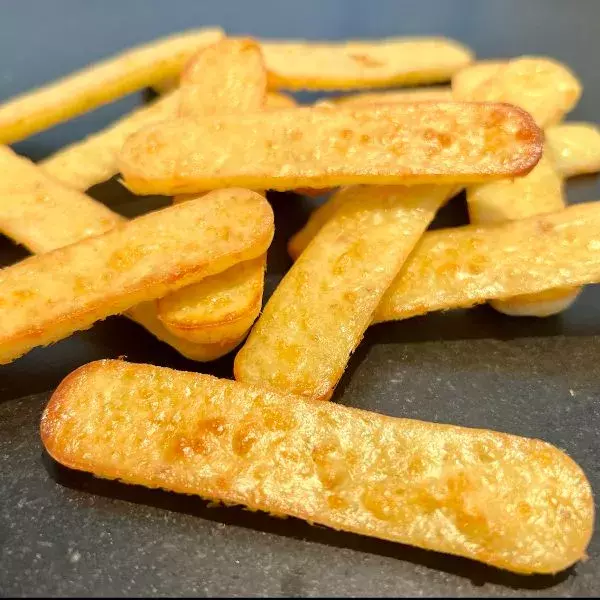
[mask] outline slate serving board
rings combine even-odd
[[[600,592],[600,535],[597,531],[589,549],[590,560],[554,577],[520,577],[469,561],[309,525],[293,519],[281,520],[239,509],[211,508],[199,499],[103,481],[59,467],[42,450],[38,436],[39,415],[56,384],[71,370],[91,360],[126,355],[128,359],[231,377],[231,356],[206,365],[185,360],[129,320],[116,316],[49,348],[36,350],[11,365],[0,367],[0,595],[370,596],[592,596]],[[464,41],[483,58],[545,53],[571,65],[585,84],[584,98],[569,119],[597,121],[600,115],[600,84],[596,60],[600,52],[600,3],[593,0],[503,0],[422,0],[418,2],[321,0],[233,2],[133,0],[111,4],[99,1],[51,0],[45,2],[0,0],[0,99],[7,98],[129,46],[181,29],[217,23],[233,34],[323,39],[442,34]],[[566,450],[586,471],[596,492],[600,492],[600,446],[596,433],[600,427],[600,287],[588,287],[568,312],[546,320],[510,319],[484,307],[371,327],[353,358],[333,400],[393,415],[495,429],[545,439]],[[37,160],[102,127],[144,100],[140,93],[14,145],[16,150]],[[269,254],[268,291],[272,290],[290,264],[285,251],[285,240],[304,223],[315,201],[290,194],[269,194],[276,216],[277,236]],[[93,188],[90,193],[124,215],[133,216],[166,205],[165,198],[134,198],[114,181]],[[570,202],[600,199],[600,187],[595,176],[569,182]],[[467,221],[461,197],[441,212],[434,226],[458,225]],[[26,256],[24,250],[0,238],[0,266]],[[301,94],[302,100],[314,100],[315,94]]]

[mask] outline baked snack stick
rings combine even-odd
[[[448,81],[455,72],[471,62],[473,57],[472,52],[457,41],[445,38],[407,37],[375,40],[332,42],[260,40],[269,75],[270,87],[276,89],[337,90],[422,84]]]
[[[173,118],[176,114],[179,104],[179,92],[177,91],[160,98],[148,106],[134,110],[106,128],[62,149],[38,163],[48,174],[71,188],[83,191],[114,176],[118,171],[117,159],[124,142],[132,134],[144,126]]]
[[[566,67],[550,59],[525,57],[513,60],[500,67],[491,77],[467,93],[455,82],[453,92],[456,97],[465,100],[511,102],[529,111],[541,128],[556,123],[575,105],[581,93],[581,85],[572,73]],[[472,223],[486,223],[519,218],[561,209],[565,206],[562,179],[548,158],[543,158],[534,170],[522,179],[498,181],[489,185],[471,186],[467,189],[467,203]],[[577,297],[579,289],[558,289],[547,291],[538,296],[530,296],[490,302],[496,310],[512,316],[549,316],[565,310]]]
[[[264,198],[250,190],[228,189],[216,191],[202,198],[148,214],[118,226],[108,232],[44,254],[31,257],[0,271],[0,364],[9,362],[35,347],[49,344],[112,314],[119,314],[140,303],[157,298],[208,276],[221,272],[243,260],[249,260],[263,254],[269,246],[273,233],[273,216],[271,208]]]
[[[328,399],[342,375],[350,356],[361,340],[379,302],[413,248],[439,209],[452,193],[452,186],[352,186],[336,193],[344,199],[332,218],[323,227],[287,273],[268,301],[245,343],[235,358],[234,371],[236,379],[242,382],[314,399]]]
[[[12,143],[128,94],[134,92],[180,72],[186,61],[200,48],[214,42],[224,36],[219,28],[205,28],[178,34],[134,48],[85,68],[59,80],[13,98],[0,105],[0,143]]]
[[[218,277],[209,278],[170,294],[157,302],[157,311],[162,324],[173,334],[195,343],[210,344],[225,341],[240,343],[258,316],[262,305],[266,259],[265,255],[236,265]],[[246,39],[224,39],[198,53],[183,71],[179,91],[180,100],[179,115],[191,117],[214,116],[222,113],[255,111],[263,109],[265,103],[267,76],[260,48],[254,41]],[[199,197],[195,195],[179,197],[179,200]]]
[[[328,98],[325,102],[346,106],[360,106],[378,104],[385,104],[401,102],[413,102],[428,101],[445,102],[453,100],[452,92],[450,86],[434,86],[430,87],[420,87],[412,89],[399,89],[370,92],[353,93],[335,98]]]
[[[400,320],[434,311],[469,307],[494,299],[502,299],[525,294],[536,294],[561,287],[600,283],[600,202],[574,205],[552,213],[529,217],[522,220],[484,225],[475,225],[427,232],[421,239],[378,305],[373,322]]]
[[[564,123],[550,127],[546,131],[546,151],[549,155],[555,168],[563,178],[600,171],[600,133],[596,125],[589,123]],[[300,254],[324,224],[334,214],[343,198],[334,195],[323,204],[313,211],[304,227],[291,237],[288,243],[288,251],[291,257],[295,260]]]
[[[46,450],[60,464],[104,478],[182,493],[280,515],[287,515],[337,529],[465,557],[520,573],[556,573],[583,559],[593,530],[594,508],[590,485],[581,469],[565,453],[543,441],[486,430],[396,418],[331,403],[313,402],[202,374],[181,372],[154,366],[106,360],[84,365],[62,381],[47,406],[41,420],[41,437]]]
[[[368,185],[473,182],[527,174],[539,160],[542,142],[541,132],[526,111],[504,104],[428,103],[401,103],[393,105],[326,109],[313,107],[240,115],[230,115],[205,119],[182,119],[145,128],[127,139],[120,156],[120,168],[128,188],[139,194],[167,194],[190,193],[232,185],[251,188],[284,190],[305,187],[319,188],[362,183]]]
[[[0,146],[0,166],[3,176],[0,182],[0,231],[34,253],[45,253],[95,235],[105,233],[125,220],[101,203],[80,192],[68,188],[48,176],[28,160],[17,155],[8,148]],[[222,340],[213,344],[195,344],[179,338],[170,333],[158,319],[155,301],[142,303],[128,310],[126,315],[143,326],[156,337],[172,346],[180,353],[190,359],[201,361],[215,360],[232,350],[237,344]],[[207,280],[222,276],[229,277],[226,272],[206,279]]]

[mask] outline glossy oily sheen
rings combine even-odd
[[[53,458],[69,468],[88,471],[100,477],[188,494],[280,515],[289,515],[334,528],[462,556],[521,573],[555,573],[584,558],[593,523],[593,503],[590,486],[583,472],[567,455],[545,442],[484,430],[389,417],[331,403],[312,402],[205,375],[118,361],[102,361],[88,364],[68,376],[55,391],[42,417],[41,435],[44,446]]]
[[[127,186],[136,193],[190,193],[232,185],[258,189],[286,190],[301,187],[320,188],[352,184],[441,183],[490,180],[504,176],[525,174],[538,162],[541,152],[542,136],[529,115],[520,109],[507,105],[426,102],[378,106],[323,109],[313,107],[240,115],[231,115],[209,119],[181,120],[148,127],[130,137],[124,145],[120,158],[120,167]]]

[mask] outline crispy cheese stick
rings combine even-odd
[[[600,132],[597,125],[588,123],[569,122],[547,128],[545,132],[546,137],[545,146],[556,168],[563,177],[570,177],[578,175],[598,172],[600,168]]]
[[[104,233],[123,223],[124,219],[103,205],[82,193],[68,188],[47,176],[27,159],[18,156],[9,149],[0,146],[0,165],[3,175],[0,184],[0,232],[21,244],[34,253],[49,252],[82,240],[88,237]],[[130,309],[126,314],[162,341],[174,347],[179,353],[193,360],[208,361],[216,359],[232,350],[237,344],[223,339],[211,344],[194,344],[171,334],[158,319],[155,301],[142,303]],[[210,285],[210,280],[221,277],[229,279],[230,275],[226,272],[204,279]]]
[[[106,233],[45,254],[31,257],[0,271],[0,364],[9,362],[35,347],[49,344],[110,315],[120,313],[139,303],[157,298],[210,275],[221,272],[241,261],[258,257],[267,250],[273,234],[273,213],[265,199],[251,191],[239,189],[214,191],[206,197],[155,212],[118,226]]]
[[[377,305],[416,243],[439,209],[452,193],[451,186],[391,186],[385,187],[355,186],[337,192],[344,198],[335,214],[316,236],[285,276],[269,300],[244,345],[236,356],[234,370],[236,380],[310,398],[328,399],[342,375],[351,354],[359,343],[372,318]]]
[[[211,28],[186,32],[131,49],[35,90],[10,99],[0,106],[0,143],[12,143],[116,99],[180,72],[186,61],[200,48],[216,41],[223,35],[221,29]]]
[[[556,573],[583,559],[593,530],[594,508],[591,488],[582,470],[563,452],[545,442],[492,431],[390,417],[331,403],[312,402],[205,375],[119,361],[99,361],[80,368],[61,382],[45,410],[41,424],[41,439],[49,454],[62,465],[101,477],[182,493],[280,515],[288,515],[338,529],[461,556],[520,573]]]
[[[118,171],[117,159],[124,142],[133,133],[145,126],[173,118],[179,105],[179,92],[174,92],[149,105],[133,111],[106,128],[84,139],[60,150],[38,164],[50,175],[71,188],[83,191],[114,176]]]
[[[563,178],[600,171],[600,133],[595,125],[588,123],[565,123],[547,128],[546,134],[546,149],[555,167]],[[304,227],[289,239],[288,246],[288,252],[292,258],[296,259],[324,224],[332,216],[339,206],[342,197],[332,196],[329,200],[313,211]],[[517,198],[513,196],[508,200],[518,202],[522,198]]]
[[[390,38],[382,40],[331,42],[262,40],[261,45],[269,73],[269,83],[272,88],[323,90],[367,88],[442,82],[448,81],[455,72],[471,62],[473,56],[471,51],[462,44],[447,38]]]
[[[452,90],[458,89],[463,98],[470,98],[474,90],[498,72],[499,68],[505,65],[509,61],[493,60],[478,60],[457,71],[452,77],[451,84]]]
[[[575,105],[581,93],[581,85],[569,69],[551,59],[526,57],[513,60],[498,68],[494,74],[475,88],[464,90],[454,81],[453,92],[457,98],[466,100],[511,102],[529,111],[540,126],[544,127],[556,123]],[[532,172],[520,180],[497,181],[487,185],[468,187],[467,200],[471,221],[475,223],[494,222],[500,220],[517,219],[563,208],[565,203],[560,177],[549,159],[543,159]],[[499,311],[512,316],[548,316],[565,310],[576,298],[579,290],[564,289],[547,291],[538,297],[515,298],[490,303]]]
[[[241,342],[259,314],[262,304],[266,255],[237,265],[218,277],[209,278],[180,290],[158,301],[157,306],[160,320],[171,333],[195,343],[210,344],[225,340]],[[222,114],[263,110],[266,98],[267,74],[260,48],[254,41],[246,39],[224,39],[204,49],[190,63],[181,76],[179,115],[191,117],[204,117]],[[177,201],[190,198],[186,196],[173,199]]]
[[[533,295],[556,288],[600,282],[600,202],[575,205],[552,213],[509,222],[432,231],[425,234],[384,296],[375,313],[374,322],[405,319],[432,311],[468,307],[493,299],[502,299],[525,294]]]
[[[303,187],[318,188],[361,183],[372,185],[391,183],[398,184],[472,182],[525,174],[537,163],[541,150],[541,133],[527,113],[506,104],[426,103],[401,103],[396,105],[323,109],[312,107],[243,115],[230,115],[208,119],[180,120],[148,127],[130,137],[124,145],[120,158],[120,167],[128,187],[138,194],[161,193],[165,194],[190,193],[231,185],[282,190]]]

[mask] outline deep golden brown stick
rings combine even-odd
[[[42,442],[51,456],[63,465],[109,479],[203,497],[207,499],[295,517],[338,529],[466,557],[520,573],[556,573],[583,558],[593,530],[594,506],[590,485],[580,467],[564,453],[546,442],[485,430],[395,418],[330,403],[312,402],[205,375],[119,361],[102,361],[83,366],[62,381],[46,408],[41,423]]]
[[[134,48],[95,64],[57,81],[11,99],[0,105],[0,143],[12,143],[130,93],[179,73],[186,61],[200,48],[214,42],[223,35],[221,29],[212,28],[192,31],[175,35]]]
[[[273,216],[271,208],[263,197],[249,190],[230,189],[216,191],[202,198],[155,212],[118,226],[106,233],[45,254],[31,257],[0,271],[0,364],[13,360],[34,347],[49,344],[112,314],[119,314],[140,303],[157,298],[213,274],[221,272],[241,261],[258,257],[267,250],[273,234]]]
[[[352,184],[399,184],[472,182],[525,174],[538,162],[541,153],[542,135],[529,115],[518,108],[503,104],[431,103],[401,104],[370,107],[323,109],[312,107],[243,115],[230,115],[208,119],[182,120],[148,127],[130,137],[125,144],[119,160],[127,187],[139,194],[161,193],[166,194],[189,193],[231,185],[282,190],[303,187],[319,188]]]

